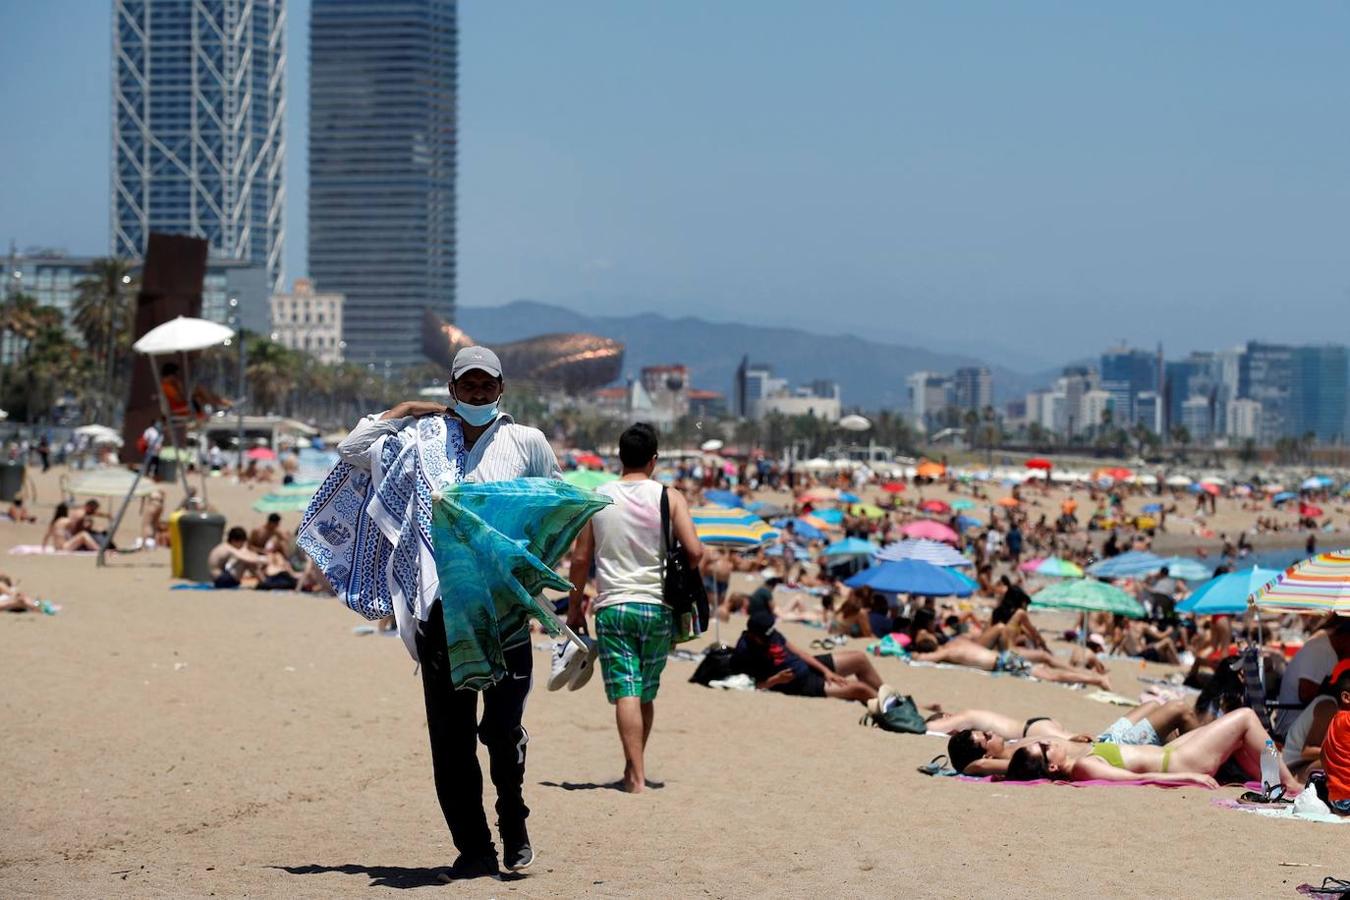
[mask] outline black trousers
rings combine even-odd
[[[443,618],[438,600],[416,638],[420,662],[437,797],[458,852],[472,856],[495,852],[483,807],[483,779],[477,756],[477,743],[480,739],[488,750],[490,775],[498,796],[496,807],[499,830],[509,835],[522,828],[529,813],[522,795],[528,734],[520,723],[532,681],[533,655],[528,641],[504,653],[509,675],[483,692],[483,719],[478,720],[478,691],[454,689],[451,682]]]

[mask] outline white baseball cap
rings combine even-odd
[[[490,349],[480,346],[470,346],[457,351],[452,363],[451,380],[456,380],[465,373],[474,369],[480,369],[495,377],[501,378],[502,374],[501,364],[496,354]]]

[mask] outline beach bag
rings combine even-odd
[[[889,732],[916,734],[925,734],[927,730],[926,724],[912,697],[905,695],[897,698],[895,703],[882,714],[866,713],[860,724],[875,726]]]
[[[711,682],[724,680],[734,674],[733,661],[733,649],[724,645],[714,645],[708,649],[691,677],[690,682],[705,686],[709,686]]]
[[[660,503],[661,524],[664,541],[664,553],[662,564],[663,600],[673,613],[673,642],[680,643],[699,637],[706,630],[710,614],[707,592],[701,576],[689,563],[683,547],[675,535],[671,524],[667,489],[662,487]]]

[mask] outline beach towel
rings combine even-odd
[[[561,632],[551,606],[536,599],[545,588],[570,591],[571,583],[552,569],[593,515],[611,502],[607,497],[563,482],[540,478],[525,478],[499,482],[455,484],[435,493],[432,513],[433,559],[439,584],[448,586],[441,599],[453,686],[481,691],[505,676],[504,643],[513,640],[534,617],[553,636]]]
[[[1079,788],[1086,787],[1139,787],[1146,786],[1172,789],[1177,788],[1196,788],[1198,785],[1152,780],[1146,775],[1141,775],[1140,778],[1126,781],[1108,780],[1080,780],[1070,781],[1043,779],[1028,781],[1015,781],[987,776],[981,777],[960,775],[952,780],[975,783],[992,783],[996,781],[1002,786],[1029,787],[1056,785]],[[1249,788],[1259,788],[1259,785],[1249,784]]]
[[[96,551],[68,551],[45,548],[41,545],[25,544],[20,544],[12,547],[8,551],[10,555],[38,555],[61,556],[88,556]]]

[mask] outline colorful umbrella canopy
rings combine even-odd
[[[1327,613],[1350,616],[1350,549],[1321,554],[1293,565],[1270,582],[1251,594],[1251,599],[1259,608],[1279,611]]]
[[[1122,467],[1102,467],[1094,471],[1092,476],[1093,480],[1109,479],[1115,481],[1124,481],[1132,477],[1134,473],[1130,469]]]
[[[745,504],[744,508],[763,518],[773,518],[785,515],[788,511],[779,505],[764,501],[755,501]]]
[[[902,482],[894,481],[887,481],[881,485],[881,489],[885,492],[894,494],[903,492],[906,490],[906,486]]]
[[[1157,571],[1163,567],[1162,557],[1144,550],[1132,550],[1088,566],[1088,574],[1103,578],[1132,578],[1137,575],[1145,575]]]
[[[828,526],[838,526],[843,522],[844,516],[844,512],[836,508],[820,510],[813,512],[810,518],[818,520],[824,523]]]
[[[1010,496],[1006,496],[998,499],[996,502],[1000,507],[1011,508],[1019,506],[1020,502],[1015,498]]]
[[[861,497],[853,493],[845,491],[841,491],[838,495],[838,499],[840,502],[852,504],[861,502]]]
[[[1227,573],[1210,579],[1199,586],[1193,593],[1178,604],[1176,608],[1180,612],[1196,615],[1220,615],[1225,614],[1240,615],[1248,609],[1248,597],[1281,574],[1279,570],[1256,567],[1250,569]]]
[[[1161,560],[1158,569],[1167,567],[1169,577],[1190,581],[1198,581],[1211,578],[1213,574],[1213,566],[1207,565],[1196,560],[1178,556],[1173,556]]]
[[[563,480],[567,483],[585,490],[593,490],[601,485],[618,480],[618,476],[610,472],[587,469],[576,469],[563,473]]]
[[[1299,516],[1306,518],[1319,518],[1325,513],[1321,507],[1311,504],[1299,504]]]
[[[938,522],[930,520],[922,520],[908,523],[901,528],[901,532],[905,537],[925,539],[943,542],[955,545],[959,539],[958,535],[950,528]]]
[[[700,541],[712,545],[752,547],[777,538],[778,532],[770,528],[762,519],[746,510],[706,506],[691,509],[691,517]]]
[[[1053,556],[1037,562],[1035,567],[1030,570],[1036,574],[1047,577],[1080,578],[1084,575],[1082,568],[1072,562]]]
[[[809,514],[798,517],[795,521],[798,525],[805,525],[823,531],[834,527],[834,524],[816,515]]]
[[[936,499],[930,499],[919,504],[918,508],[923,511],[938,514],[945,514],[952,511],[952,507],[944,501]]]
[[[1163,507],[1161,503],[1148,503],[1141,508],[1144,513],[1158,513],[1162,511]]]
[[[775,519],[770,523],[776,528],[786,528],[790,526],[793,533],[798,539],[812,541],[825,539],[826,535],[822,528],[801,518],[793,519]]]
[[[974,590],[974,582],[948,567],[939,566],[913,559],[882,562],[858,573],[845,581],[846,585],[852,588],[866,586],[883,593],[902,593],[925,596],[969,596]]]
[[[851,515],[857,516],[873,520],[883,518],[886,514],[884,510],[874,505],[858,503],[850,507],[849,511]]]
[[[1136,618],[1143,618],[1146,612],[1140,602],[1115,586],[1092,579],[1073,579],[1059,582],[1032,595],[1032,606],[1041,609],[1062,609],[1095,612],[1105,612]]]
[[[586,453],[574,453],[571,458],[576,465],[586,467],[600,469],[604,468],[604,462],[602,458],[593,453]]]
[[[277,456],[275,451],[267,447],[255,447],[247,451],[246,456],[249,460],[266,461],[276,460]]]
[[[959,567],[971,565],[971,561],[948,544],[933,540],[919,539],[910,539],[889,544],[880,550],[877,555],[878,561],[886,561],[906,559],[915,559],[935,565],[947,567]]]
[[[942,478],[946,473],[946,468],[942,464],[930,461],[920,462],[915,471],[916,476],[933,479]]]
[[[956,518],[956,526],[963,531],[974,528],[980,528],[984,524],[979,520],[970,516],[961,515]]]
[[[1275,494],[1271,499],[1274,505],[1279,505],[1292,499],[1296,499],[1298,495],[1295,492],[1284,491]]]
[[[740,497],[733,493],[725,490],[712,489],[704,491],[704,498],[708,503],[731,508],[739,508],[745,506]]]
[[[1053,468],[1053,464],[1051,460],[1045,458],[1037,457],[1029,459],[1025,462],[1025,467],[1028,469],[1048,471]]]
[[[879,548],[871,542],[857,538],[847,538],[841,541],[828,545],[824,550],[822,555],[828,558],[853,557],[869,557],[876,553]]]
[[[976,508],[976,504],[970,500],[962,498],[954,501],[949,505],[952,510],[959,511]]]

